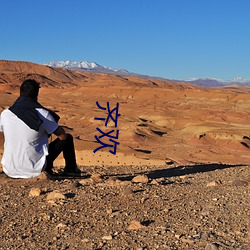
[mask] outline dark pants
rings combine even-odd
[[[47,164],[45,170],[45,171],[50,172],[52,171],[53,165],[54,160],[58,157],[61,152],[63,152],[63,156],[65,160],[65,171],[69,171],[75,169],[77,166],[75,152],[73,138],[71,134],[67,134],[67,139],[65,140],[61,140],[58,138],[53,141],[49,144],[49,153],[47,157],[46,158]]]

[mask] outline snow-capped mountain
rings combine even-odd
[[[193,84],[206,87],[218,87],[232,85],[237,85],[250,86],[250,80],[249,78],[245,78],[237,77],[231,80],[227,80],[212,78],[195,78],[184,80],[182,80],[182,81]]]
[[[72,70],[74,70],[91,71],[105,73],[122,75],[126,75],[130,73],[126,70],[122,69],[116,69],[104,66],[102,66],[94,62],[90,62],[84,61],[80,62],[72,61],[53,61],[51,62],[45,63],[43,64],[51,67],[56,68],[60,67]]]
[[[60,67],[72,70],[77,70],[88,71],[104,73],[120,75],[130,75],[137,76],[145,78],[147,78],[150,76],[129,72],[127,70],[121,69],[116,69],[104,66],[102,66],[94,62],[83,61],[79,62],[73,61],[54,61],[47,63],[43,64],[51,67],[56,68]],[[233,85],[250,86],[250,78],[245,78],[237,77],[231,80],[225,80],[213,78],[196,78],[179,80],[171,79],[173,81],[180,82],[184,82],[188,83],[205,87],[220,87],[224,86]],[[166,80],[170,80],[163,78],[154,76],[153,78],[161,79]]]
[[[85,69],[91,69],[96,68],[101,66],[99,65],[94,62],[90,62],[84,61],[80,62],[68,61],[51,61],[53,62],[45,63],[45,65],[52,67],[60,67],[70,69],[74,68]]]

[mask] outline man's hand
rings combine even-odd
[[[54,131],[53,135],[54,134],[61,140],[66,140],[67,136],[67,135],[64,129],[60,126]]]

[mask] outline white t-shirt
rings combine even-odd
[[[42,121],[43,121],[39,128],[39,131],[33,130],[20,119],[13,113],[9,109],[5,109],[0,116],[0,131],[4,132],[4,153],[1,162],[3,166],[3,170],[9,177],[16,178],[29,178],[38,176],[45,167],[46,165],[46,157],[48,154],[48,134],[52,134],[58,127],[58,125],[55,121],[51,114],[47,110],[40,108],[36,108],[37,111]]]

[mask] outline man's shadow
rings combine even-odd
[[[147,172],[140,173],[136,173],[136,175],[140,174],[144,174],[148,176],[151,179],[155,179],[165,177],[163,178],[167,178],[181,176],[192,174],[202,173],[207,172],[229,168],[240,166],[248,166],[246,165],[237,165],[219,164],[216,163],[212,164],[200,164],[189,166],[182,166],[167,168],[159,169]],[[122,180],[126,180],[131,181],[134,177],[135,176],[123,175],[119,175],[118,173],[117,177]]]
[[[148,174],[148,177],[152,178],[152,179],[164,177],[174,177],[187,175],[192,174],[208,172],[230,168],[240,166],[244,166],[242,165],[237,165],[219,164],[198,164],[200,165],[186,166],[182,166],[165,169],[152,171]]]
[[[125,181],[131,181],[136,175],[140,175],[145,174],[149,179],[166,178],[175,177],[193,174],[208,172],[229,168],[241,166],[249,166],[240,164],[235,165],[223,164],[215,163],[213,164],[200,164],[188,166],[182,166],[166,168],[159,169],[151,171],[137,172],[132,175],[130,174],[119,172],[121,173],[103,175],[104,178],[115,177],[116,177],[120,180]],[[85,174],[81,176],[72,176],[58,175],[56,174],[50,177],[51,180],[77,179],[84,179],[92,177],[90,176],[92,175],[86,174]]]

